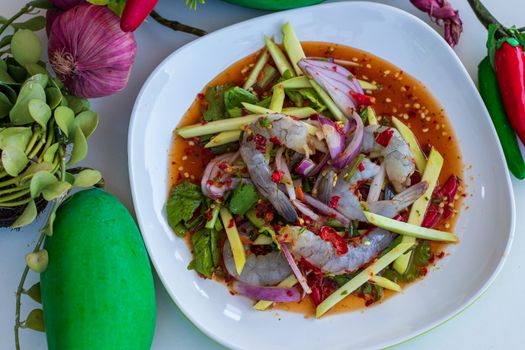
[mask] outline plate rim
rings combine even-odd
[[[182,51],[190,50],[193,46],[203,40],[209,40],[221,34],[256,20],[281,17],[298,12],[305,12],[322,7],[327,8],[332,8],[351,6],[377,8],[386,12],[390,11],[394,12],[410,21],[414,21],[441,42],[443,49],[447,51],[461,68],[463,74],[468,83],[476,92],[475,96],[484,111],[483,115],[497,143],[499,157],[506,165],[503,151],[491,119],[484,103],[473,80],[456,53],[434,29],[421,19],[408,12],[393,6],[381,3],[362,1],[340,1],[275,12],[255,17],[224,27],[188,43],[175,50],[159,63],[144,82],[135,100],[130,119],[128,133],[128,166],[130,186],[134,208],[138,208],[138,200],[135,187],[134,154],[134,138],[139,117],[137,112],[140,108],[143,98],[152,82],[171,60]],[[509,235],[502,256],[491,275],[484,283],[479,290],[462,303],[456,310],[419,329],[378,344],[378,348],[389,348],[406,342],[429,332],[456,317],[480,299],[497,278],[506,262],[514,240],[516,221],[516,208],[514,192],[509,171],[505,165],[504,173],[510,211]],[[150,254],[151,244],[143,230],[146,226],[140,211],[136,210],[136,217],[151,261],[154,266],[163,288],[187,320],[201,332],[220,345],[235,349],[239,348],[228,339],[223,338],[213,332],[194,318],[189,310],[179,303],[166,286],[168,283],[165,277],[159,273],[159,262]]]

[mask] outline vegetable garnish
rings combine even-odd
[[[332,308],[351,293],[365,283],[372,277],[376,275],[414,245],[411,243],[401,243],[395,247],[361,272],[333,293],[320,304],[316,307],[316,317],[319,318]]]
[[[432,195],[437,184],[444,160],[440,153],[436,149],[432,148],[429,155],[421,181],[425,181],[429,184],[425,193],[418,199],[414,202],[407,222],[414,225],[421,226],[431,199]],[[393,267],[400,273],[404,273],[406,270],[411,256],[410,252],[396,260]],[[403,242],[415,242],[415,237],[403,237]]]
[[[365,211],[364,214],[369,222],[374,225],[396,233],[411,237],[424,239],[428,240],[448,242],[457,242],[458,238],[455,234],[438,230],[426,228],[392,219]]]
[[[455,234],[431,229],[442,222],[447,230],[452,222],[447,220],[454,214],[460,181],[455,170],[461,159],[454,147],[447,152],[447,165],[433,147],[448,147],[455,144],[442,113],[427,103],[423,91],[402,72],[383,68],[379,59],[362,57],[352,51],[352,56],[323,58],[305,56],[318,45],[330,56],[337,56],[343,47],[331,52],[331,44],[301,44],[289,23],[283,27],[283,46],[273,38],[265,38],[265,47],[248,61],[240,61],[198,95],[188,114],[194,124],[176,130],[176,142],[181,148],[175,149],[172,167],[175,188],[187,179],[200,182],[201,201],[188,203],[185,215],[173,229],[177,235],[190,234],[193,242],[194,259],[190,265],[201,277],[226,280],[236,294],[265,299],[256,303],[253,309],[264,310],[274,302],[296,302],[309,297],[319,317],[349,293],[367,306],[383,299],[383,290],[401,291],[400,282],[411,282],[427,274],[437,252],[432,251],[429,240],[456,242]],[[436,186],[442,165],[451,174],[444,184]],[[404,254],[409,258],[399,273],[392,262]],[[422,148],[417,141],[418,128],[428,135]],[[215,246],[216,237],[226,232],[227,240],[222,247]],[[431,149],[428,162],[424,152]],[[217,254],[222,264],[215,264]],[[375,108],[382,113],[376,117]]]
[[[297,278],[293,275],[291,275],[279,283],[276,287],[283,288],[291,288],[298,283]],[[260,300],[252,307],[256,310],[261,311],[265,310],[273,304],[273,301],[265,300]]]
[[[239,233],[237,229],[235,221],[228,209],[223,206],[220,210],[220,215],[224,229],[226,233],[231,246],[232,251],[234,258],[236,270],[238,274],[241,274],[246,261],[246,256],[245,251],[240,239]]]

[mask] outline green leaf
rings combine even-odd
[[[213,268],[213,261],[211,249],[211,230],[206,229],[202,229],[193,234],[191,238],[193,247],[193,251],[194,259],[193,266],[194,270],[207,277],[211,279]]]
[[[65,99],[67,102],[67,106],[73,110],[75,114],[75,115],[81,113],[81,112],[89,110],[90,106],[89,100],[70,95],[65,95]]]
[[[0,149],[3,150],[7,148],[15,148],[24,151],[26,148],[33,133],[31,127],[10,127],[0,131]]]
[[[24,82],[27,78],[28,74],[25,68],[17,64],[16,65],[12,64],[8,64],[8,72],[11,77],[12,77],[16,84],[20,84]]]
[[[37,198],[42,193],[45,188],[58,182],[58,179],[48,171],[40,171],[35,173],[31,180],[30,187],[31,198]]]
[[[41,9],[52,9],[55,7],[47,0],[33,0],[28,3],[30,6]]]
[[[204,120],[208,121],[212,121],[221,119],[226,116],[226,110],[224,102],[224,94],[225,90],[229,88],[229,86],[216,86],[207,88],[204,98],[207,107],[203,114]]]
[[[27,205],[22,213],[11,226],[11,228],[19,228],[27,225],[33,222],[37,216],[37,209],[34,201],[32,199]]]
[[[98,113],[90,110],[88,111],[84,111],[78,114],[75,119],[75,124],[80,127],[80,128],[86,137],[87,138],[94,132],[98,125],[99,121]]]
[[[17,97],[17,92],[10,86],[6,84],[4,84],[0,82],[0,92],[1,92],[7,96],[9,100],[12,104],[16,103]]]
[[[41,290],[40,286],[40,282],[37,282],[26,291],[25,290],[25,294],[29,296],[30,298],[39,303],[42,303]]]
[[[76,127],[74,134],[73,150],[72,150],[68,164],[69,166],[79,162],[83,160],[86,156],[88,152],[88,146],[87,141],[82,131],[78,125]]]
[[[31,116],[43,129],[46,129],[47,123],[50,118],[52,114],[50,107],[43,101],[38,99],[33,99],[28,102],[28,109]]]
[[[0,39],[0,48],[2,48],[6,46],[10,45],[13,35],[6,35]],[[6,65],[4,69],[3,67],[3,70],[7,70],[7,66]],[[4,64],[5,66],[5,62],[3,60]]]
[[[28,20],[23,22],[13,23],[12,25],[16,30],[20,29],[24,29],[29,30],[34,32],[37,31],[41,30],[45,28],[46,22],[46,20],[44,16],[35,16],[37,17],[33,17]]]
[[[25,258],[26,262],[26,263],[30,269],[38,273],[45,271],[48,265],[49,259],[47,250],[43,249],[42,250],[35,252],[28,253]]]
[[[173,188],[173,189],[167,203],[167,216],[169,225],[173,228],[183,221],[186,223],[191,219],[195,211],[201,204],[204,198],[199,187],[196,185],[188,181],[184,181]]]
[[[62,100],[63,96],[59,88],[53,87],[49,87],[45,89],[47,103],[52,110],[58,107],[60,104]]]
[[[45,162],[52,163],[54,159],[59,146],[59,143],[54,143],[46,150],[43,157],[43,161]]]
[[[60,106],[54,110],[54,117],[57,124],[61,131],[69,138],[70,133],[74,128],[75,117],[72,109],[68,107]]]
[[[41,332],[45,332],[44,319],[43,309],[35,309],[31,311],[27,317],[26,321],[24,323],[24,327],[27,328],[37,331]]]
[[[230,117],[236,117],[240,116],[240,110],[243,102],[254,104],[258,102],[257,97],[248,91],[238,86],[235,86],[228,89],[224,92],[224,105]]]
[[[60,197],[61,196],[70,189],[71,189],[72,185],[69,183],[65,181],[59,181],[49,185],[42,189],[42,195],[47,202],[51,201]]]
[[[96,170],[91,169],[87,169],[82,171],[75,176],[75,179],[73,185],[79,187],[89,187],[93,186],[99,182],[102,178],[102,176],[100,172]]]
[[[24,151],[14,147],[8,147],[2,151],[2,155],[1,157],[3,166],[5,170],[10,176],[15,177],[25,168],[29,161],[24,152]]]
[[[249,184],[242,184],[236,188],[230,200],[229,205],[230,213],[238,215],[243,215],[251,209],[257,202],[259,198],[258,194],[253,185]]]
[[[40,40],[37,35],[30,30],[26,29],[19,29],[14,33],[11,43],[11,52],[16,61],[21,65],[24,66],[31,63],[37,63],[40,59],[42,51],[42,45]]]
[[[40,171],[45,171],[50,172],[53,170],[54,166],[49,162],[43,162],[39,163],[31,163],[29,166],[20,177],[20,183],[23,183],[30,179],[35,174]]]
[[[44,89],[40,83],[36,81],[27,81],[22,87],[18,96],[17,100],[15,104],[9,113],[11,122],[15,125],[23,125],[33,123],[34,121],[29,111],[28,103],[32,100],[37,99],[45,102],[46,97]]]
[[[0,83],[5,84],[16,84],[16,83],[6,70],[0,69]]]
[[[310,101],[310,102],[309,106],[314,109],[318,112],[322,112],[326,109],[326,105],[324,104],[319,96],[315,90],[311,88],[307,88],[309,89],[302,89],[298,90],[298,92],[301,96]]]
[[[0,92],[0,119],[1,119],[9,115],[9,112],[13,106],[13,105],[9,99],[4,93]]]
[[[25,67],[29,75],[34,76],[32,75],[43,74],[47,74],[47,70],[38,63],[28,63],[30,64],[26,64]]]
[[[46,74],[36,74],[30,77],[25,83],[35,83],[39,84],[42,88],[46,88],[48,83],[49,83],[49,77],[46,72]]]

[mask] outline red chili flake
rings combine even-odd
[[[211,180],[208,180],[207,183],[208,186],[211,186],[215,183]]]
[[[433,254],[431,254],[431,256],[428,261],[430,263],[428,264],[433,264],[435,261],[435,255]]]
[[[303,257],[302,256],[298,263],[298,267],[304,272],[313,271],[314,273],[318,273],[322,274],[322,272],[319,268],[312,264]]]
[[[284,172],[280,170],[274,170],[271,176],[271,180],[276,183],[280,183],[284,175]]]
[[[375,99],[373,97],[365,95],[365,94],[358,93],[351,91],[350,90],[350,94],[356,102],[360,108],[360,106],[368,106],[372,105],[375,101]]]
[[[405,222],[408,220],[408,212],[406,211],[404,211],[396,215],[393,219],[398,221]]]
[[[203,101],[205,97],[204,93],[198,93],[197,95],[197,99],[202,101],[202,99]]]
[[[423,276],[426,276],[428,274],[428,270],[427,267],[421,267],[421,272]]]
[[[235,223],[234,219],[232,218],[231,218],[228,223],[228,226],[226,227],[230,228],[234,227]]]
[[[412,186],[420,182],[421,182],[421,173],[417,171],[416,171],[411,175],[410,180],[410,182],[411,186]]]
[[[440,259],[444,258],[445,254],[443,250],[442,252],[441,252],[436,256]]]
[[[334,228],[327,226],[322,226],[319,232],[319,236],[324,240],[330,242],[336,250],[337,255],[345,255],[348,251],[348,245],[344,239],[336,232]]]
[[[219,169],[223,170],[223,171],[227,169],[228,168],[228,164],[226,162],[222,162],[218,164]]]
[[[254,244],[250,245],[250,250],[253,254],[257,256],[261,255],[265,255],[272,251],[272,249],[271,245],[252,245]]]
[[[275,145],[281,145],[281,142],[279,138],[275,136],[274,136],[269,139],[271,143],[272,142]]]
[[[331,197],[328,204],[331,208],[336,209],[339,205],[340,196],[335,195]]]
[[[389,128],[388,128],[385,130],[377,135],[375,139],[377,143],[386,148],[388,145],[394,133],[393,129]]]
[[[431,202],[428,207],[421,225],[422,226],[426,228],[431,228],[437,225],[440,220],[442,216],[442,212],[440,210],[439,205],[436,204]]]
[[[455,175],[451,175],[444,184],[440,187],[439,192],[440,195],[447,197],[449,203],[453,202],[453,201],[458,189],[458,179]]]
[[[209,221],[213,218],[213,210],[209,209],[211,210],[207,210],[205,213],[205,215],[204,215],[206,220]]]
[[[363,172],[365,170],[365,166],[362,162],[360,163],[359,163],[358,167],[357,167],[360,172]]]
[[[338,66],[334,65],[333,64],[332,69],[334,72],[337,72],[337,67]]]
[[[266,150],[266,144],[267,140],[266,139],[263,135],[257,134],[255,137],[254,141],[256,146],[256,149],[262,152],[265,152]]]
[[[274,213],[270,211],[268,211],[264,214],[264,218],[266,222],[270,222],[272,221],[274,217]]]
[[[369,299],[365,301],[365,307],[369,307],[370,306],[374,303],[374,300],[373,299]]]
[[[224,183],[225,185],[230,186],[231,186],[232,182],[232,180],[233,179],[229,178],[225,180]]]

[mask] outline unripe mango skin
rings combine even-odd
[[[49,264],[47,270],[40,274],[44,319],[49,350],[105,350],[132,349],[143,350],[150,349],[155,327],[155,292],[149,259],[139,231],[133,219],[125,207],[113,196],[99,189],[90,189],[73,194],[58,210],[54,224],[54,234],[46,239],[44,246],[49,255]]]

